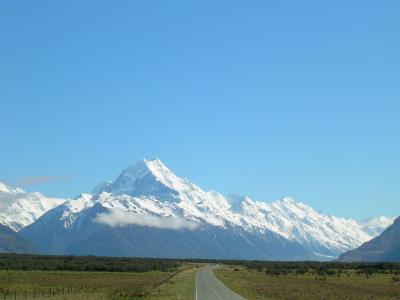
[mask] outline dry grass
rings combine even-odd
[[[0,271],[0,300],[2,300],[5,294],[7,300],[14,299],[15,292],[17,292],[17,299],[69,299],[96,299],[100,300],[107,299],[174,299],[171,295],[179,295],[181,299],[192,299],[190,295],[194,286],[193,277],[195,265],[185,265],[181,269],[167,272],[154,271],[141,273],[123,272],[80,272],[58,271]]]
[[[276,276],[274,275],[268,275],[263,271],[250,270],[242,267],[225,267],[215,271],[218,278],[234,291],[246,298],[250,300],[256,299],[297,300],[329,300],[333,299],[352,300],[379,300],[400,299],[400,285],[392,281],[392,275],[386,274],[375,274],[368,278],[350,271],[340,276],[331,276],[323,277],[310,274],[298,275],[293,274]]]

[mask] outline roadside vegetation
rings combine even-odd
[[[291,300],[295,299],[314,300],[346,299],[370,300],[400,299],[400,264],[390,263],[329,263],[307,262],[258,262],[241,262],[237,264],[223,267],[215,271],[216,276],[228,287],[249,300],[262,299],[276,300],[280,299]]]
[[[199,265],[192,265],[185,270],[177,274],[173,277],[157,287],[158,288],[154,289],[150,296],[151,299],[164,300],[176,299],[181,300],[192,300],[195,290],[195,273]]]

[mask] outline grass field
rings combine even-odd
[[[330,262],[288,262],[266,261],[212,261],[200,260],[195,261],[159,259],[63,256],[0,254],[0,300],[24,300],[38,299],[71,300],[75,299],[102,300],[108,299],[113,300],[148,299],[167,300],[167,299],[192,300],[195,287],[195,272],[198,267],[208,264],[221,264],[225,267],[215,270],[217,277],[233,290],[247,299],[292,300],[379,300],[400,299],[400,263],[352,263]]]
[[[151,299],[164,300],[171,299],[188,300],[192,300],[193,298],[195,286],[195,273],[197,269],[197,265],[191,265],[185,270],[179,273],[162,284],[152,291],[151,295]]]
[[[0,270],[0,300],[5,299],[69,299],[96,299],[100,300],[107,299],[192,299],[194,283],[193,279],[196,265],[190,264],[184,264],[180,268],[167,271],[131,272],[88,272],[66,271],[40,271]]]
[[[270,275],[266,274],[265,269],[259,270],[249,269],[244,267],[226,266],[215,271],[216,276],[227,286],[237,293],[250,300],[260,299],[279,300],[277,299],[294,300],[331,300],[336,299],[346,300],[350,299],[359,300],[377,300],[400,299],[400,283],[393,281],[393,275],[389,274],[375,274],[368,276],[360,275],[351,270],[332,276],[321,276],[309,273],[302,274]]]

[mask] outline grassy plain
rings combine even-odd
[[[350,270],[330,276],[320,276],[312,273],[296,274],[281,274],[279,275],[267,274],[264,269],[260,270],[251,269],[240,266],[225,266],[215,271],[216,276],[227,286],[244,297],[249,300],[258,300],[262,299],[275,300],[329,300],[333,299],[350,300],[389,300],[400,299],[400,283],[393,281],[393,274],[375,274],[366,276]]]
[[[196,265],[190,264],[183,264],[180,268],[172,270],[164,271],[132,272],[90,272],[68,271],[47,271],[35,270],[31,271],[11,270],[0,270],[0,300],[5,299],[9,300],[14,299],[56,299],[94,299],[100,300],[107,299],[174,299],[192,299],[194,284],[193,278]]]

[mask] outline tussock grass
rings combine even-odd
[[[296,273],[279,272],[278,274],[274,274],[265,268],[256,270],[240,266],[218,268],[215,272],[216,276],[225,284],[237,293],[250,300],[256,299],[283,300],[329,300],[333,299],[352,300],[389,300],[400,299],[400,284],[393,279],[397,278],[393,274],[377,273],[370,274],[357,272],[356,270],[348,269],[337,272],[327,272],[322,275],[311,271]]]
[[[132,272],[88,272],[66,271],[42,271],[0,270],[0,300],[5,295],[8,300],[14,299],[15,292],[17,292],[17,299],[50,299],[59,300],[63,299],[67,300],[78,299],[96,299],[100,300],[107,299],[175,299],[169,295],[180,296],[180,299],[191,299],[194,284],[193,277],[195,267],[192,265],[183,265],[178,269],[166,271]]]

